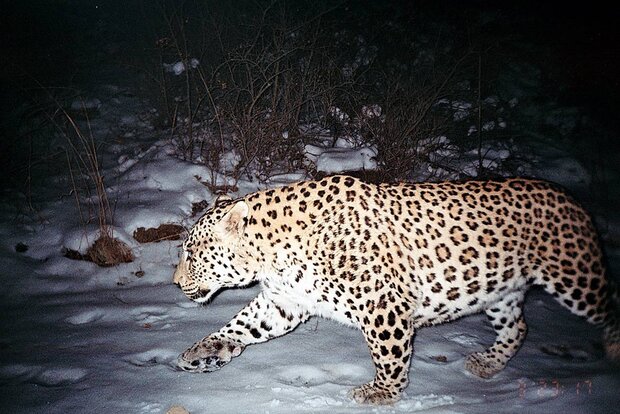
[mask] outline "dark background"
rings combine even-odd
[[[535,65],[540,71],[540,100],[547,98],[560,104],[579,108],[595,122],[597,128],[578,132],[573,139],[576,147],[587,144],[594,134],[601,144],[614,155],[618,150],[620,95],[620,30],[618,9],[597,2],[483,1],[349,1],[287,2],[287,8],[311,15],[314,9],[334,7],[330,14],[344,29],[359,33],[379,48],[379,54],[388,59],[399,55],[399,40],[404,33],[392,31],[394,21],[412,31],[443,25],[450,28],[450,41],[489,51],[485,58],[485,69],[524,63]],[[0,108],[2,181],[9,183],[19,179],[26,151],[23,123],[32,121],[29,112],[19,110],[44,88],[76,87],[84,89],[101,82],[131,82],[135,73],[123,63],[128,54],[139,55],[149,49],[163,28],[159,17],[163,3],[183,4],[188,2],[129,1],[32,0],[21,2],[4,2],[0,19],[1,41],[0,88]],[[247,2],[225,2],[242,13]],[[493,93],[494,84],[490,82],[485,86],[487,95]]]

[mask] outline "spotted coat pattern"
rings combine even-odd
[[[620,340],[615,308],[611,303],[600,244],[589,214],[561,189],[544,181],[521,179],[411,184],[369,184],[347,176],[335,176],[251,194],[237,200],[221,199],[190,230],[174,280],[191,300],[204,303],[220,288],[243,286],[258,280],[263,291],[220,330],[199,341],[180,356],[177,364],[186,371],[201,372],[216,370],[241,353],[246,346],[284,335],[313,315],[330,318],[362,330],[376,369],[374,380],[351,391],[351,396],[360,403],[387,404],[397,401],[407,384],[415,331],[422,327],[442,323],[476,312],[485,312],[498,336],[489,349],[469,355],[464,364],[471,373],[487,378],[502,370],[521,345],[527,330],[522,311],[525,292],[530,285],[540,285],[573,313],[605,327],[605,342],[609,356],[620,359]]]

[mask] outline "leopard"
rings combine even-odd
[[[529,178],[409,183],[370,183],[344,174],[255,192],[235,199],[222,195],[189,230],[173,279],[188,299],[204,305],[221,289],[260,284],[259,294],[223,327],[194,344],[177,358],[178,369],[190,372],[214,372],[227,364],[247,347],[285,335],[312,317],[328,318],[362,331],[376,372],[373,380],[350,391],[349,396],[360,404],[383,405],[397,403],[408,384],[414,337],[418,329],[448,322],[467,315],[484,312],[497,336],[487,349],[469,354],[464,360],[465,369],[480,378],[490,378],[502,370],[522,345],[528,328],[522,310],[527,289],[539,285],[569,311],[602,328],[605,354],[613,361],[620,361],[620,334],[618,291],[608,274],[602,245],[591,216],[565,189],[551,182]]]

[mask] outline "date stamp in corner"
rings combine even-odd
[[[539,397],[546,397],[557,398],[566,394],[570,394],[584,397],[593,395],[593,386],[591,378],[578,381],[562,380],[551,378],[542,378],[533,383],[522,379],[518,379],[518,396],[523,399],[534,396]]]

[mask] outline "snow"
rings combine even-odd
[[[129,109],[139,104],[129,96],[116,99],[93,99],[102,113],[99,128],[93,129],[96,138],[112,124],[135,131],[128,143],[111,146],[103,156],[110,161],[103,176],[119,178],[107,182],[115,207],[114,234],[132,246],[136,261],[104,269],[87,262],[70,260],[61,256],[63,247],[83,251],[98,235],[96,225],[80,225],[71,197],[59,199],[52,190],[61,181],[40,190],[48,199],[35,217],[16,222],[13,203],[0,203],[0,257],[2,261],[0,300],[0,411],[15,413],[165,413],[174,406],[183,407],[192,413],[271,413],[312,412],[349,413],[515,413],[595,413],[616,412],[620,375],[602,356],[599,347],[600,331],[560,308],[550,297],[536,290],[527,297],[526,315],[530,328],[524,347],[503,372],[488,381],[476,378],[463,369],[466,354],[484,349],[494,338],[484,315],[476,315],[447,324],[421,330],[416,336],[410,383],[399,403],[385,407],[360,406],[346,396],[351,388],[373,379],[374,369],[361,333],[329,320],[313,318],[285,337],[250,347],[223,370],[206,374],[189,374],[175,369],[176,356],[198,340],[221,327],[258,293],[258,287],[222,291],[206,308],[190,301],[170,281],[178,259],[180,240],[139,245],[131,236],[136,228],[176,222],[189,227],[198,217],[191,218],[192,203],[203,200],[212,201],[213,195],[196,177],[211,177],[207,167],[178,160],[171,145],[157,136],[142,118]],[[307,145],[307,160],[323,172],[376,168],[376,148],[356,146],[344,138],[331,145]],[[548,149],[535,162],[535,173],[573,188],[582,188],[590,179],[584,167],[561,151]],[[516,149],[485,145],[483,151],[488,168],[501,165]],[[289,173],[271,177],[267,186],[277,186],[306,178],[303,173]],[[448,138],[439,137],[438,159],[456,155]],[[473,108],[466,102],[451,102],[456,117],[465,116]],[[240,180],[238,196],[266,185]],[[477,151],[458,159],[461,168],[477,161]],[[608,255],[613,268],[620,265],[620,251],[609,248]],[[380,116],[380,107],[368,106],[365,116]],[[230,152],[224,159],[230,169],[238,156]],[[18,242],[29,246],[24,254],[14,251]]]
[[[200,64],[199,60],[195,58],[190,58],[189,62],[179,61],[171,64],[163,63],[163,67],[166,72],[171,73],[177,76],[181,75],[184,72],[189,69],[196,69]]]
[[[305,150],[306,158],[315,164],[317,171],[329,174],[345,171],[373,170],[377,168],[376,158],[377,152],[377,148],[373,146],[356,146],[354,140],[349,138],[342,137],[337,139],[333,146],[322,146],[309,144],[305,146]]]
[[[317,160],[317,171],[328,173],[334,173],[344,171],[348,171],[369,170],[376,169],[376,163],[373,158],[376,156],[376,148],[372,147],[363,147],[358,149],[349,149],[339,148],[323,151]]]

